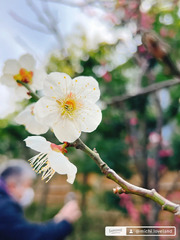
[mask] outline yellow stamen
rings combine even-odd
[[[65,117],[68,117],[72,119],[80,108],[82,107],[82,103],[76,99],[75,95],[71,92],[70,92],[65,99],[59,99],[55,101],[59,104],[59,106],[61,111],[61,115]]]
[[[48,158],[48,155],[43,153],[41,153],[37,155],[29,160],[30,162],[30,164],[34,171],[39,174],[42,173],[43,173],[42,176],[42,180],[47,179],[47,181],[45,182],[47,182],[52,178],[55,173],[55,170],[51,168]]]
[[[13,76],[14,80],[18,81],[16,80],[18,80],[24,83],[28,84],[32,84],[32,82],[33,72],[31,71],[27,71],[26,69],[22,68],[19,70],[19,73]],[[23,86],[19,83],[18,84],[19,86]]]

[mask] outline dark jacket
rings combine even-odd
[[[51,222],[44,224],[36,224],[30,223],[24,218],[23,213],[21,206],[10,197],[5,189],[1,186],[0,187],[0,240],[61,240],[71,233],[72,229],[72,228],[71,224],[64,220],[58,223]]]

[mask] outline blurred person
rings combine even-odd
[[[24,217],[23,214],[22,206],[27,206],[33,199],[34,191],[33,193],[32,185],[35,175],[28,163],[23,160],[9,160],[7,164],[4,165],[0,171],[0,240],[59,240],[63,239],[67,236],[72,232],[72,223],[79,219],[81,214],[77,202],[74,200],[69,201],[59,212],[52,220],[46,223],[38,224],[28,222]]]

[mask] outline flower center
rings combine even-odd
[[[69,100],[67,100],[64,104],[64,110],[70,112],[71,114],[76,107],[75,101],[71,99]]]
[[[62,100],[60,99],[55,101],[59,104],[61,112],[61,115],[65,117],[73,118],[76,112],[80,107],[81,109],[82,104],[76,99],[74,94],[70,93],[71,94],[68,94],[66,98]]]
[[[18,71],[20,72],[12,77],[17,81],[18,80],[22,82],[27,84],[31,84],[32,82],[33,72],[31,71],[27,71],[26,69],[22,68]],[[18,84],[19,86],[23,86],[19,83]]]

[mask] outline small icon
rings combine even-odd
[[[131,228],[129,232],[131,234],[133,234],[133,230]]]

